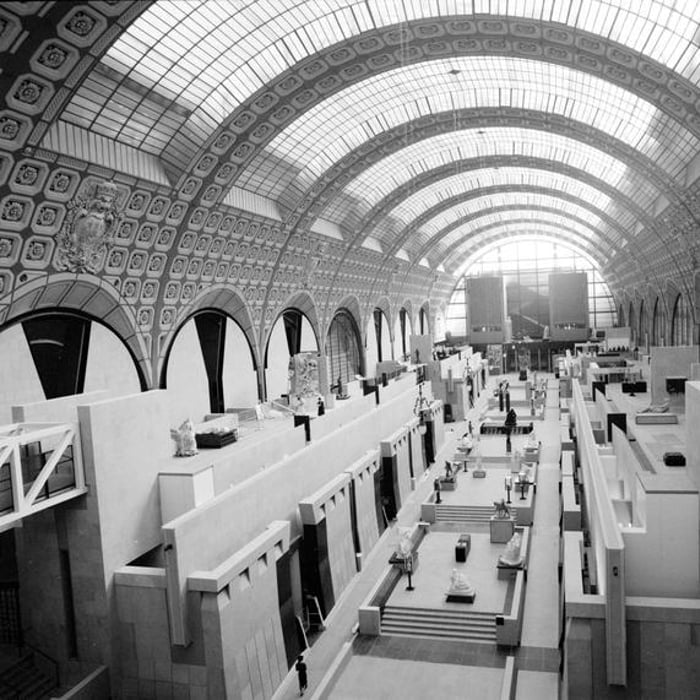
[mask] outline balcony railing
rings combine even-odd
[[[20,423],[0,427],[0,531],[7,530],[23,518],[57,504],[86,493],[85,482],[77,427],[69,424],[51,424]]]

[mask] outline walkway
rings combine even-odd
[[[404,699],[431,697],[450,698],[462,697],[465,684],[472,688],[499,688],[506,653],[491,645],[453,643],[400,637],[358,638],[355,633],[358,608],[383,570],[399,539],[397,527],[412,526],[420,518],[420,504],[430,493],[434,477],[442,471],[444,462],[454,454],[458,438],[467,429],[466,421],[446,425],[446,439],[433,466],[422,475],[399,513],[397,522],[385,531],[376,546],[363,562],[363,568],[337,601],[327,620],[327,628],[304,655],[310,672],[308,694],[313,697],[324,677],[332,675],[334,668],[347,664],[342,673],[342,682],[333,689],[333,698],[400,697]],[[538,478],[537,507],[531,535],[531,556],[528,577],[522,647],[513,651],[521,670],[521,687],[517,697],[522,700],[556,698],[558,678],[558,633],[557,584],[559,501],[558,486],[559,422],[557,382],[551,379],[545,420],[536,422],[536,430],[543,447]],[[274,695],[272,700],[287,700],[298,696],[296,676],[293,668]],[[487,408],[488,389],[481,394],[467,418],[475,424]],[[394,679],[390,697],[381,685],[388,679]],[[403,678],[401,688],[395,684],[397,675]],[[387,663],[388,658],[399,665],[395,668]],[[474,697],[490,697],[489,691]],[[354,694],[347,695],[347,688],[353,688]],[[498,384],[495,376],[489,384]]]

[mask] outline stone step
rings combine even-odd
[[[53,683],[35,667],[31,656],[27,656],[0,674],[0,697],[8,697],[20,700],[44,700],[49,697],[49,693],[54,687]]]
[[[445,619],[463,621],[475,621],[486,622],[494,624],[495,617],[493,613],[477,612],[466,610],[462,611],[458,610],[419,608],[400,606],[391,606],[387,605],[384,609],[384,616],[390,615],[395,616],[404,616],[429,619]]]
[[[442,622],[404,619],[382,618],[382,631],[405,629],[409,629],[415,632],[434,633],[442,633],[457,634],[465,636],[495,637],[495,626],[493,623],[489,624],[449,624]]]
[[[488,642],[496,644],[496,635],[495,630],[481,633],[472,631],[460,632],[438,628],[424,629],[407,626],[399,626],[382,623],[382,634],[420,637],[425,638],[443,639],[476,642]]]
[[[382,617],[382,633],[443,639],[453,639],[463,641],[486,642],[495,643],[496,639],[495,620],[493,613],[484,613],[461,611],[410,608],[395,606],[387,606]]]

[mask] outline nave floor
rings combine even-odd
[[[559,468],[559,401],[556,381],[551,378],[544,420],[534,422],[535,430],[542,445],[538,475],[537,504],[530,536],[530,557],[521,648],[504,652],[494,645],[465,643],[394,636],[360,637],[352,632],[357,620],[357,610],[382,571],[398,540],[398,528],[413,525],[420,517],[420,504],[432,490],[434,477],[444,473],[444,462],[454,454],[458,438],[466,431],[467,421],[446,425],[446,440],[431,469],[423,474],[401,510],[394,525],[385,531],[374,549],[363,563],[363,568],[337,602],[327,621],[327,629],[304,655],[310,672],[307,696],[347,700],[391,699],[416,700],[431,697],[447,700],[451,698],[490,698],[499,696],[506,658],[510,654],[516,656],[519,670],[517,700],[547,700],[558,696],[559,639],[558,588],[557,579],[559,520],[558,472]],[[296,675],[293,668],[274,696],[274,700],[299,697]],[[488,387],[467,416],[475,424],[487,408]],[[434,583],[440,596],[444,588],[444,576]],[[491,377],[489,387],[497,386],[499,377]],[[320,684],[325,685],[325,691],[315,696]],[[511,384],[515,383],[516,375],[510,375]]]

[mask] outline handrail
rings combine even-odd
[[[56,688],[59,684],[59,664],[55,659],[39,649],[31,645],[24,643],[23,648],[30,650],[31,654],[36,654],[43,658],[44,660],[49,662],[49,667],[53,670],[50,679]],[[43,674],[44,672],[40,669]]]

